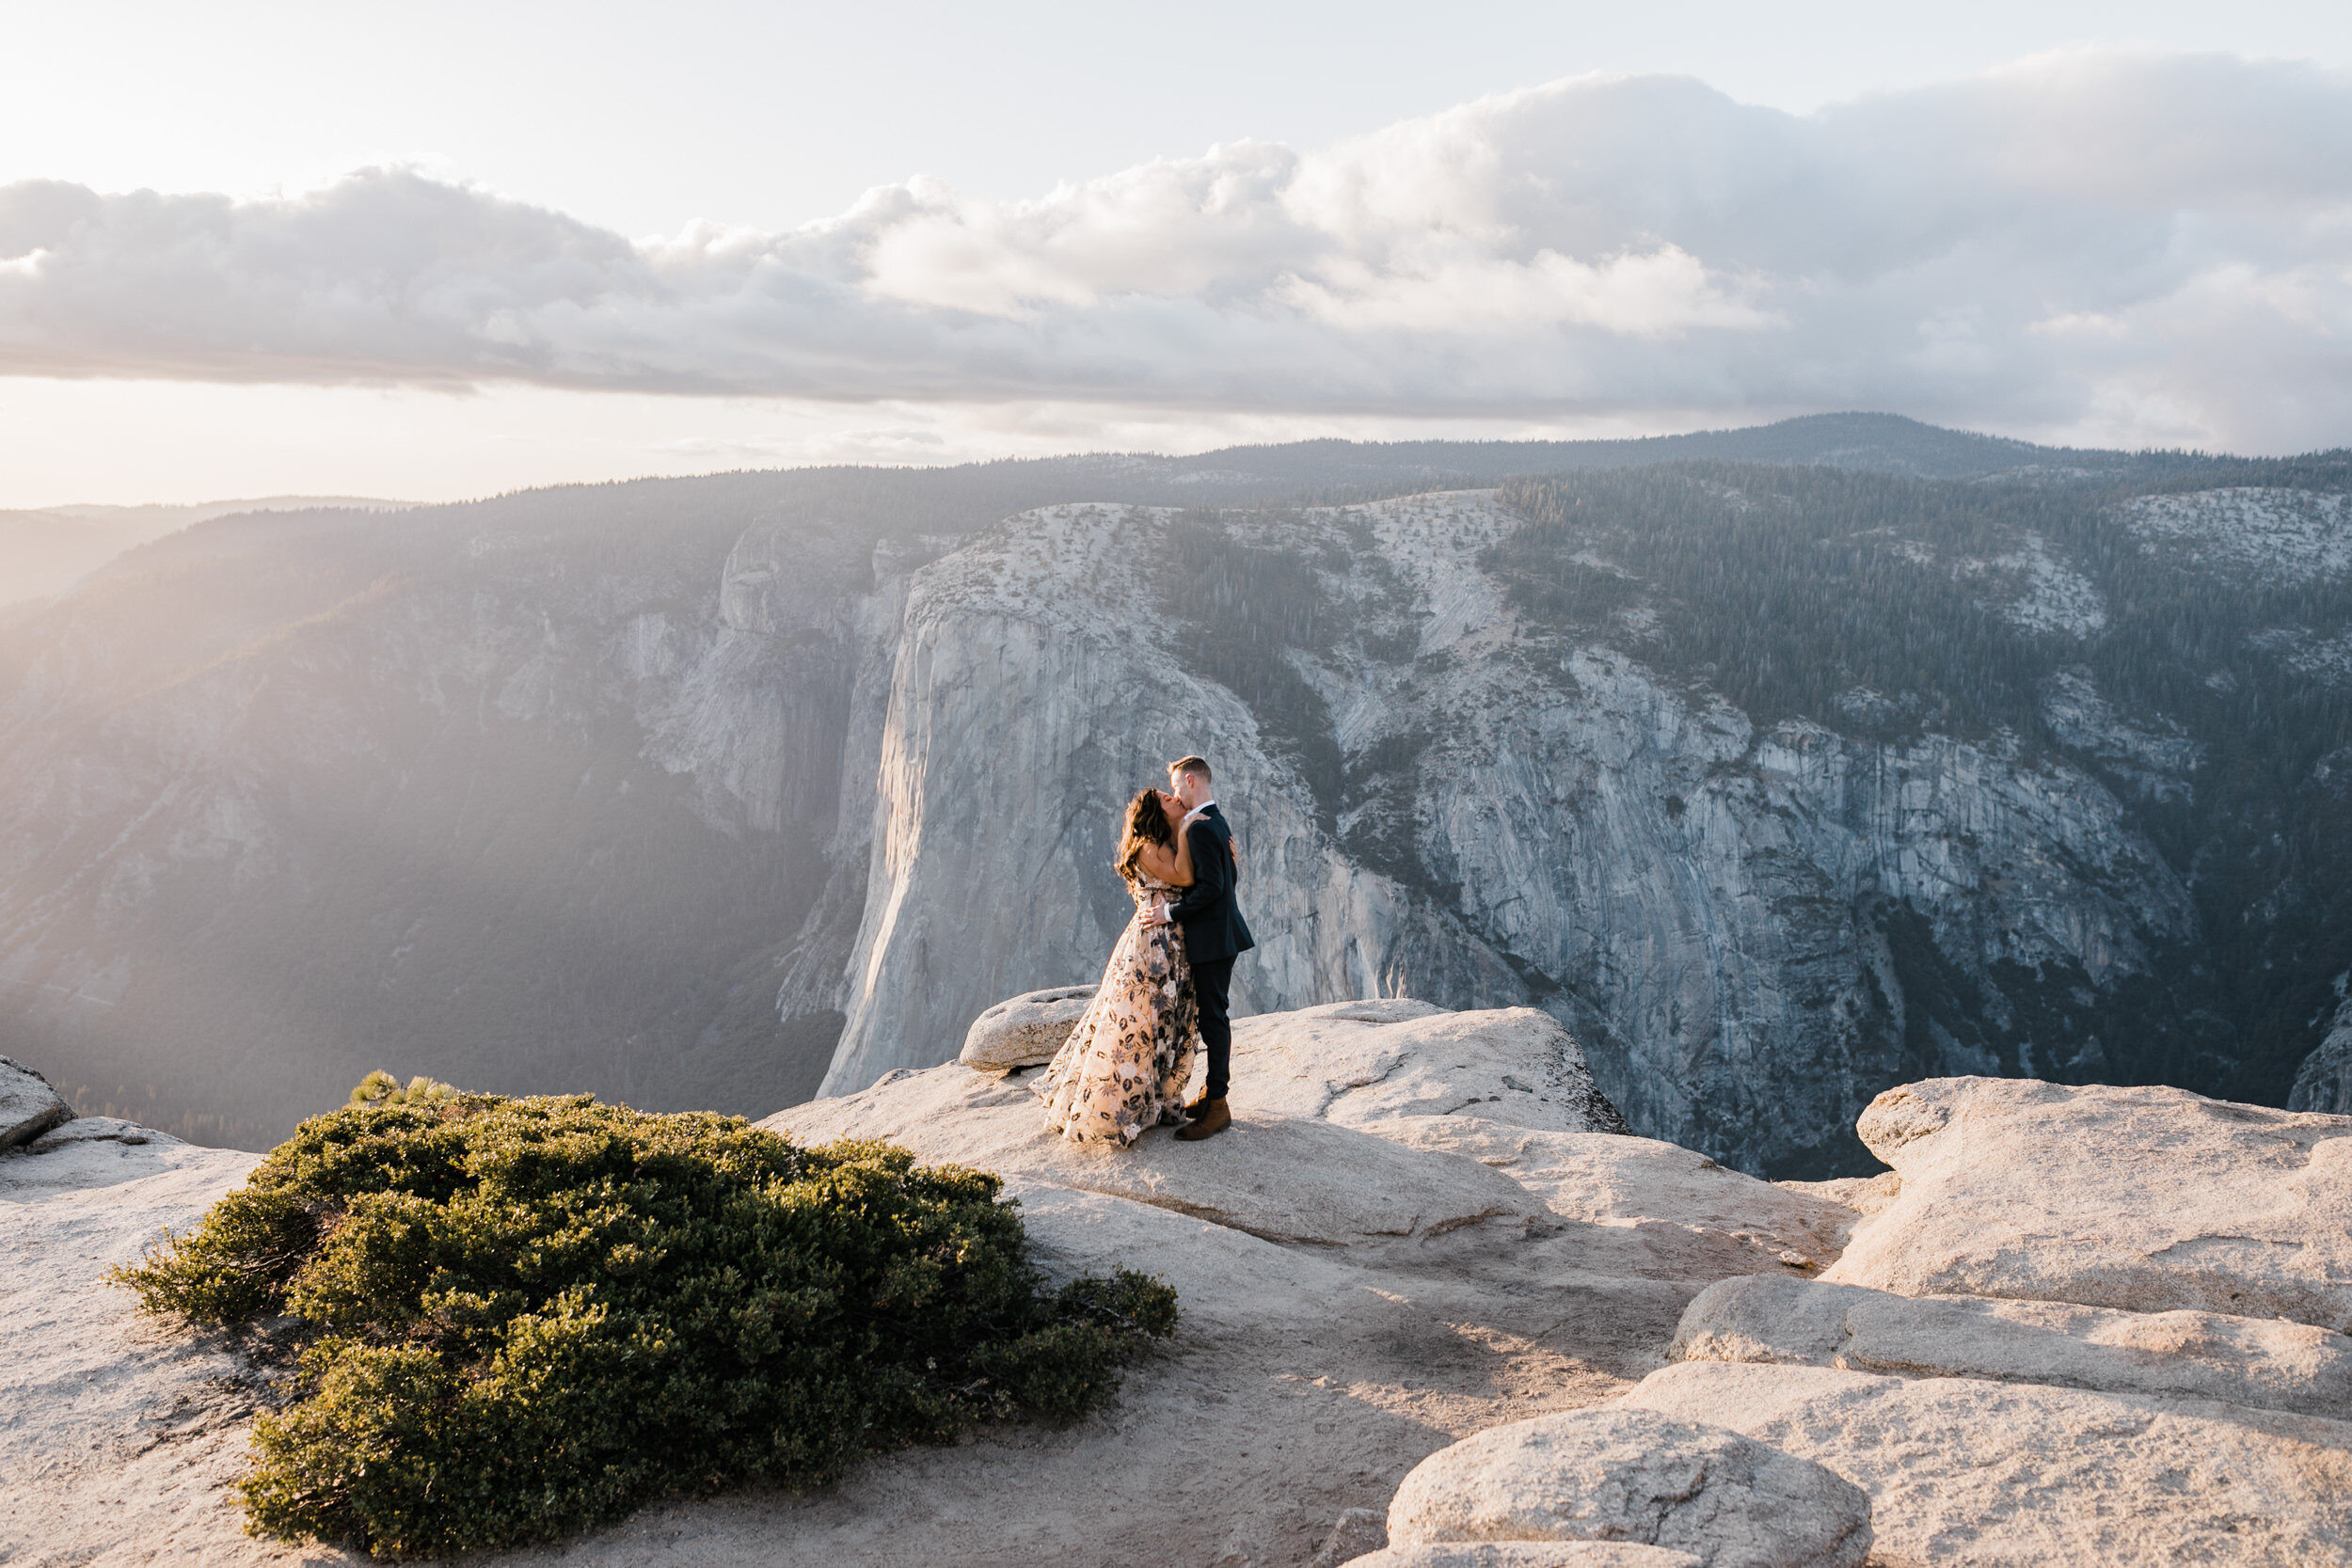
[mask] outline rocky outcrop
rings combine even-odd
[[[2177,1399],[2216,1400],[2245,1406],[2334,1418],[2352,1416],[2352,1338],[2308,1324],[2185,1310],[2129,1312],[2051,1302],[1957,1296],[1908,1297],[1851,1286],[1760,1275],[1723,1281],[1701,1292],[1685,1313],[1667,1354],[1674,1360],[1806,1365],[1907,1377],[1964,1377]]]
[[[1584,1269],[1625,1275],[1718,1276],[1740,1266],[1811,1269],[1831,1259],[1849,1215],[1835,1204],[1757,1181],[1677,1147],[1600,1129],[1622,1125],[1584,1073],[1575,1041],[1547,1016],[1524,1008],[1446,1013],[1414,1001],[1344,1003],[1237,1021],[1232,1077],[1235,1132],[1192,1146],[1153,1132],[1124,1153],[1072,1144],[1044,1130],[1031,1075],[987,1076],[957,1064],[891,1072],[862,1092],[788,1109],[762,1123],[803,1141],[881,1137],[930,1160],[998,1171],[1013,1190],[1075,1190],[1168,1209],[1270,1241],[1358,1250],[1472,1229],[1496,1243],[1576,1233]]]
[[[1629,1136],[1537,1131],[1459,1114],[1443,1117],[1364,1122],[1363,1129],[1401,1144],[1456,1151],[1505,1171],[1564,1218],[1607,1227],[1612,1236],[1677,1250],[1699,1237],[1719,1238],[1799,1271],[1819,1269],[1836,1259],[1856,1216],[1834,1202],[1746,1179],[1725,1181],[1726,1169],[1708,1157],[1668,1143]]]
[[[1110,1196],[1186,1214],[1266,1241],[1347,1247],[1391,1238],[1428,1237],[1486,1224],[1521,1237],[1550,1220],[1546,1207],[1506,1176],[1455,1153],[1410,1148],[1317,1118],[1277,1116],[1237,1105],[1235,1131],[1197,1148],[1152,1136],[1123,1154],[1073,1146],[1044,1128],[1039,1101],[1025,1084],[1003,1086],[957,1063],[887,1078],[867,1093],[788,1110],[768,1123],[805,1143],[873,1137],[912,1148],[929,1163],[965,1164],[1001,1172],[1025,1188],[1031,1182]]]
[[[47,1153],[72,1144],[107,1142],[135,1147],[161,1139],[170,1141],[167,1135],[122,1118],[104,1117],[73,1117],[59,1123],[53,1130],[24,1146],[28,1153]]]
[[[1096,986],[1049,988],[1010,998],[987,1009],[972,1022],[958,1059],[962,1066],[980,1071],[1002,1071],[1049,1063],[1086,1011],[1097,990]]]
[[[1686,1308],[1663,1368],[1620,1399],[1620,1405],[1724,1426],[1835,1470],[1869,1493],[1878,1560],[1892,1564],[2303,1564],[2352,1556],[2352,1342],[2342,1332],[2351,1118],[2284,1113],[2155,1088],[2119,1089],[1958,1078],[1909,1085],[1881,1095],[1860,1119],[1859,1133],[1896,1171],[1877,1180],[1841,1184],[1856,1208],[1851,1242],[1821,1283],[1783,1275],[1720,1281]]]
[[[1175,1285],[1184,1316],[1168,1353],[1132,1369],[1114,1406],[1068,1433],[1010,1430],[873,1462],[828,1496],[680,1501],[565,1547],[586,1568],[660,1558],[692,1568],[936,1560],[999,1566],[1120,1558],[1104,1540],[1149,1539],[1170,1560],[1436,1568],[1861,1561],[1883,1567],[2320,1563],[2352,1554],[2352,1341],[2322,1324],[2183,1307],[2086,1305],[2120,1248],[2205,1186],[2235,1202],[2270,1182],[2272,1237],[2324,1250],[2343,1220],[2297,1196],[2310,1169],[2280,1150],[2341,1143],[2352,1122],[2120,1091],[1930,1081],[1883,1098],[1865,1131],[1900,1164],[1887,1179],[1826,1184],[1857,1206],[1756,1180],[1679,1147],[1596,1129],[1575,1089],[1574,1041],[1523,1008],[1448,1015],[1395,1000],[1254,1018],[1236,1036],[1233,1131],[1197,1146],[1154,1130],[1126,1153],[1080,1148],[1042,1133],[1031,1070],[912,1069],[772,1119],[794,1137],[878,1136],[1000,1174],[1049,1276],[1137,1266]],[[243,1536],[229,1491],[265,1377],[235,1349],[140,1322],[99,1275],[243,1178],[250,1157],[198,1149],[121,1121],[84,1117],[0,1157],[0,1248],[28,1265],[0,1276],[0,1395],[29,1417],[0,1431],[0,1554],[76,1560],[335,1561]],[[2008,1164],[2041,1159],[2045,1205],[2003,1232],[2004,1274],[2046,1294],[1903,1293],[1838,1280],[1860,1256],[1958,1257],[1982,1241]],[[2103,1136],[2137,1178],[2108,1182],[2053,1155]]]
[[[2352,1331],[2352,1236],[2342,1217],[2352,1211],[2352,1119],[2228,1103],[2165,1087],[2066,1086],[2027,1081],[1966,1078],[1926,1081],[1880,1095],[1856,1123],[1861,1138],[1901,1180],[1896,1201],[1856,1225],[1848,1249],[1825,1278],[1911,1295],[1953,1293],[2068,1302],[2142,1312],[2188,1309],[2243,1317],[2281,1317],[2340,1332]]]
[[[73,1112],[41,1074],[5,1056],[0,1056],[0,1149],[30,1142],[72,1117]]]
[[[1702,1560],[1692,1554],[1631,1543],[1575,1541],[1571,1542],[1453,1542],[1396,1547],[1352,1559],[1352,1568],[1699,1568]]]
[[[997,1170],[1021,1189],[1032,1181],[1165,1207],[1271,1241],[1349,1247],[1397,1238],[1427,1238],[1471,1226],[1520,1236],[1557,1231],[1564,1217],[1593,1226],[1597,1212],[1631,1220],[1634,1208],[1663,1215],[1674,1209],[1674,1176],[1711,1172],[1708,1193],[1752,1223],[1731,1240],[1750,1257],[1773,1258],[1792,1244],[1819,1252],[1819,1237],[1805,1228],[1835,1208],[1723,1170],[1698,1155],[1621,1134],[1622,1121],[1593,1085],[1576,1041],[1549,1016],[1527,1008],[1449,1014],[1421,1002],[1394,1000],[1338,1004],[1238,1021],[1233,1040],[1234,1132],[1194,1146],[1151,1134],[1123,1154],[1070,1144],[1045,1130],[1030,1081],[983,1076],[960,1063],[887,1074],[866,1091],[783,1111],[766,1123],[804,1141],[879,1137],[914,1149],[926,1159]],[[1694,1227],[1677,1219],[1616,1241],[1674,1246],[1694,1241]],[[1590,1174],[1555,1182],[1538,1172],[1554,1169]],[[1524,1138],[1557,1140],[1536,1150]]]
[[[2189,1560],[2280,1568],[2342,1560],[2352,1544],[2352,1424],[2216,1403],[2167,1402],[2071,1389],[1961,1379],[1904,1379],[1820,1368],[1690,1363],[1655,1372],[1623,1400],[1627,1405],[1689,1420],[1717,1423],[1833,1469],[1868,1492],[1878,1553],[1886,1563],[1911,1565],[2103,1564],[2103,1568],[2161,1568]]]
[[[1031,1070],[998,1077],[949,1063],[787,1111],[774,1123],[802,1139],[874,1134],[1001,1173],[1051,1276],[1135,1266],[1176,1287],[1184,1318],[1168,1351],[1132,1369],[1113,1407],[1070,1433],[997,1430],[958,1448],[911,1450],[862,1467],[835,1492],[805,1498],[745,1496],[659,1507],[564,1550],[585,1568],[660,1558],[687,1568],[949,1561],[987,1568],[1129,1560],[1134,1540],[1173,1562],[1306,1563],[1334,1542],[1349,1558],[1373,1548],[1397,1482],[1432,1451],[1486,1428],[1596,1403],[1649,1371],[1691,1295],[1713,1279],[1783,1268],[1777,1253],[1835,1230],[1844,1212],[1645,1138],[1595,1131],[1560,1091],[1579,1085],[1572,1045],[1549,1018],[1512,1011],[1454,1017],[1393,1002],[1249,1019],[1236,1039],[1233,1131],[1195,1146],[1155,1130],[1125,1155],[1086,1151],[1041,1134]],[[97,1276],[243,1179],[251,1157],[201,1150],[107,1122],[79,1138],[69,1122],[40,1148],[0,1155],[1,1246],[44,1261],[37,1281],[0,1274],[1,1396],[47,1423],[0,1433],[0,1555],[113,1563],[177,1556],[226,1562],[335,1561],[342,1554],[247,1538],[224,1483],[237,1472],[259,1373],[230,1348],[141,1322]],[[1589,1542],[1493,1560],[1689,1566],[1672,1554]],[[94,1373],[88,1416],[69,1393]],[[28,1450],[10,1447],[20,1430],[48,1434]]]
[[[1857,1568],[1867,1558],[1871,1539],[1869,1500],[1856,1485],[1824,1467],[1715,1426],[1666,1418],[1641,1408],[1573,1412],[1494,1428],[1434,1454],[1408,1476],[1391,1505],[1387,1532],[1393,1546],[1479,1541],[1565,1540],[1633,1543],[1688,1552],[1709,1568]]]
[[[1280,1116],[1323,1117],[1351,1127],[1393,1118],[1467,1114],[1515,1127],[1560,1132],[1629,1132],[1624,1118],[1597,1085],[1580,1043],[1549,1015],[1530,1007],[1454,1012],[1401,997],[1332,1004],[1235,1024],[1235,1049],[1249,1065],[1251,1101]]]
[[[2281,486],[2232,486],[2145,497],[2126,503],[2122,510],[2130,527],[2147,547],[2176,552],[2184,562],[2217,575],[2237,576],[2279,587],[2301,585],[2343,576],[2352,565],[2352,495]]]

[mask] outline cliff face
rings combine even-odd
[[[1486,491],[1235,520],[1240,548],[1316,562],[1329,608],[1317,647],[1288,658],[1330,719],[1341,787],[1319,801],[1309,759],[1221,685],[1198,676],[1199,633],[1170,615],[1168,537],[1189,520],[1154,509],[1065,507],[1022,516],[916,575],[909,590],[880,748],[865,906],[839,997],[847,1021],[823,1092],[853,1092],[885,1070],[947,1059],[971,1016],[1003,994],[1093,975],[1128,910],[1107,865],[1120,800],[1186,750],[1210,755],[1247,859],[1241,897],[1263,944],[1236,972],[1236,999],[1251,1009],[1295,1008],[1352,995],[1404,993],[1452,1006],[1544,1006],[1581,1034],[1604,1089],[1639,1129],[1751,1168],[1806,1170],[1844,1159],[1839,1131],[1881,1086],[1906,1073],[2077,1069],[2085,1034],[2026,1029],[2007,1062],[1980,1021],[2042,1004],[2058,980],[2090,996],[2149,968],[2152,945],[2194,930],[2190,900],[2105,786],[2065,764],[2028,764],[1942,736],[1878,745],[1799,722],[1761,730],[1723,703],[1674,689],[1620,650],[1539,648],[1479,556],[1520,523]]]
[[[2352,997],[2347,997],[2329,1017],[2326,1035],[2300,1066],[2287,1105],[2293,1111],[2352,1116]]]
[[[744,476],[522,495],[457,508],[219,518],[133,553],[40,614],[0,626],[0,1045],[43,1063],[74,1104],[215,1141],[266,1145],[375,1067],[499,1091],[587,1090],[649,1106],[755,1113],[953,1056],[971,1017],[1007,994],[1093,979],[1129,909],[1108,864],[1120,802],[1187,750],[1210,755],[1246,854],[1242,898],[1263,944],[1236,973],[1245,1010],[1401,993],[1449,1006],[1537,1006],[1567,1022],[1635,1128],[1772,1176],[1825,1176],[1864,1163],[1847,1127],[1874,1092],[1901,1079],[1970,1072],[2177,1085],[2248,1100],[2326,1101],[2352,920],[2352,524],[2340,465],[2238,465],[2208,489],[2187,469],[1931,482],[1833,467],[1635,467],[1347,505],[1266,509],[1265,496],[1300,481],[1412,483],[1435,457],[1500,467],[1517,451],[1332,448],[1219,457]]]
[[[1165,782],[1165,763],[1198,747],[1216,760],[1218,793],[1246,826],[1246,908],[1263,944],[1235,974],[1236,1007],[1258,1011],[1361,995],[1407,994],[1449,1006],[1524,996],[1506,962],[1443,910],[1416,903],[1394,880],[1365,870],[1315,831],[1311,803],[1264,754],[1250,711],[1226,689],[1187,673],[1168,648],[1172,627],[1153,604],[1152,551],[1172,513],[1075,505],[1024,515],[914,577],[898,635],[873,778],[865,900],[837,995],[847,1021],[821,1093],[845,1093],[891,1069],[951,1058],[973,1015],[1002,995],[1096,975],[1132,906],[1109,865],[1122,803],[1136,787]]]

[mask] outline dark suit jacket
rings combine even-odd
[[[1256,945],[1233,898],[1237,871],[1232,848],[1232,832],[1214,803],[1186,832],[1196,880],[1172,902],[1171,914],[1184,931],[1188,961],[1198,964],[1230,959]]]

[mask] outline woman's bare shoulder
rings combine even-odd
[[[1151,845],[1145,847],[1138,857],[1140,867],[1160,880],[1174,882],[1178,880],[1178,861],[1176,855],[1165,846]]]

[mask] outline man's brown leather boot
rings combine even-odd
[[[1200,1141],[1223,1131],[1231,1125],[1232,1118],[1226,1099],[1201,1101],[1196,1118],[1174,1134],[1182,1141]]]

